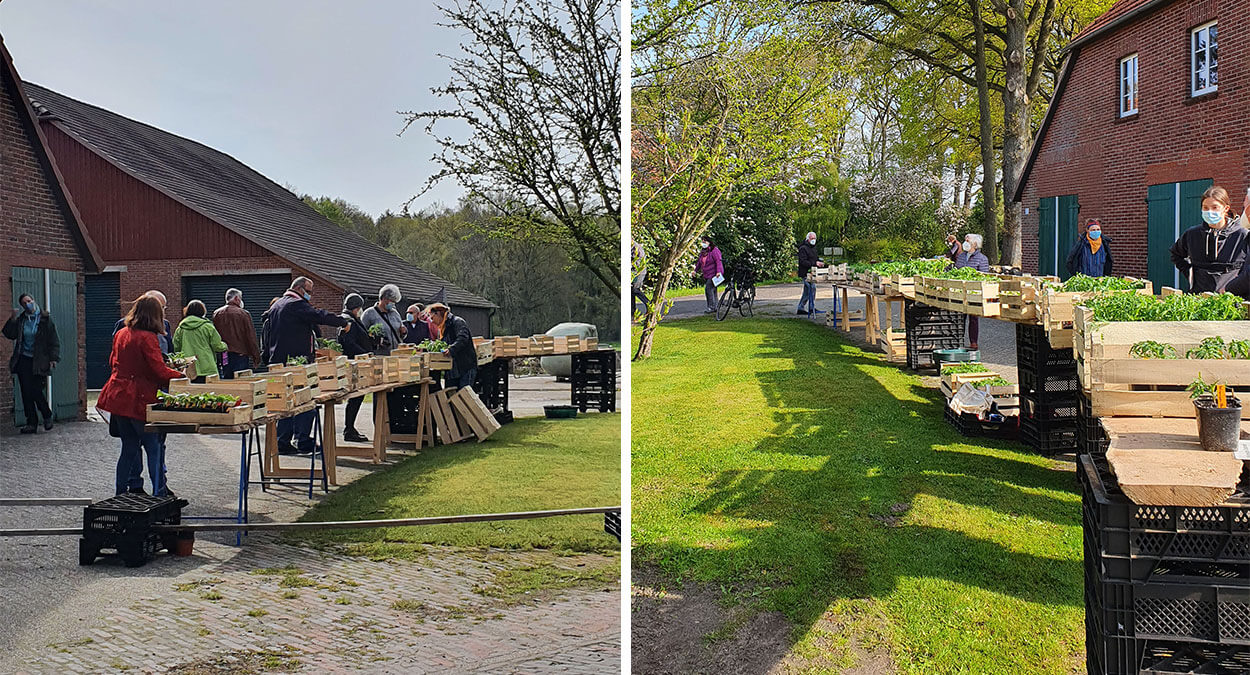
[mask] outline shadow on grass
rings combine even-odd
[[[752,524],[747,528],[696,531],[688,536],[636,544],[639,560],[677,579],[718,576],[723,589],[769,587],[772,606],[798,624],[794,637],[802,637],[838,599],[890,596],[903,578],[933,578],[1054,607],[1083,607],[1081,558],[1050,557],[1012,549],[1000,542],[1042,527],[1080,527],[1080,508],[1072,475],[1012,456],[1025,448],[1011,442],[964,438],[943,421],[941,393],[901,382],[894,367],[805,322],[786,325],[803,327],[778,331],[778,321],[740,321],[731,326],[695,320],[668,326],[670,341],[716,340],[712,332],[756,333],[764,336],[753,358],[786,361],[774,370],[760,370],[755,376],[769,409],[772,428],[748,451],[767,456],[742,463],[783,465],[785,458],[824,458],[817,469],[721,469],[700,486],[703,498],[685,511],[707,522],[728,518]],[[946,527],[907,516],[917,499],[951,504],[981,520]],[[956,528],[992,533],[994,540],[971,535]],[[647,522],[635,508],[635,522]]]

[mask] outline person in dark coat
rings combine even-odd
[[[1067,257],[1067,269],[1070,275],[1082,274],[1091,277],[1112,276],[1112,256],[1110,248],[1110,239],[1102,235],[1100,220],[1090,219],[1087,223],[1086,230],[1073,245]]]
[[[30,435],[38,431],[38,415],[43,414],[45,430],[50,431],[53,427],[53,414],[46,396],[45,387],[47,378],[60,360],[60,342],[51,316],[46,312],[42,311],[31,295],[24,294],[19,297],[19,306],[5,324],[2,331],[4,337],[13,340],[14,347],[9,362],[9,370],[16,375],[26,421],[20,432]]]
[[[949,234],[946,239],[946,249],[943,255],[946,257],[953,263],[957,261],[959,256],[962,251],[961,246],[957,238],[954,234]]]
[[[470,329],[466,321],[462,318],[451,313],[447,305],[440,303],[433,303],[427,309],[434,325],[439,331],[443,341],[448,343],[448,348],[444,352],[452,356],[452,367],[444,379],[444,386],[461,388],[472,385],[475,380],[477,368],[477,356]]]
[[[981,251],[983,237],[979,234],[967,234],[962,245],[963,250],[954,264],[955,268],[970,267],[979,271],[989,273],[989,260]],[[979,317],[972,315],[968,315],[968,329],[969,347],[974,350],[978,349],[979,329]]]
[[[806,278],[813,267],[823,266],[818,257],[815,244],[817,237],[815,232],[809,232],[804,242],[799,245],[797,253],[798,263],[798,275],[803,284],[803,289],[797,310],[797,314],[805,314],[810,318],[816,311],[815,306],[816,284]],[[803,309],[806,303],[807,309]]]
[[[1227,190],[1218,186],[1212,186],[1204,192],[1202,202],[1202,215],[1204,223],[1184,231],[1170,249],[1172,263],[1188,279],[1191,293],[1213,292],[1228,286],[1239,273],[1247,258],[1246,246],[1250,235],[1245,226],[1245,216],[1233,217],[1231,210],[1231,204]]]
[[[318,325],[330,325],[351,331],[351,324],[347,319],[311,306],[313,283],[308,277],[297,277],[290,288],[267,312],[268,327],[267,363],[280,365],[295,357],[304,357],[310,363],[315,362],[315,340]],[[311,434],[312,426],[317,418],[314,410],[296,416],[280,419],[277,423],[279,454],[308,454],[315,450]]]
[[[172,495],[166,482],[165,447],[160,434],[145,432],[147,405],[158,401],[158,391],[168,386],[170,380],[184,377],[183,373],[166,366],[159,348],[157,334],[163,321],[163,308],[155,297],[148,295],[136,300],[124,320],[125,326],[115,335],[110,361],[112,374],[101,391],[96,407],[110,415],[110,433],[121,440],[121,450],[115,474],[115,493],[143,493],[142,456],[146,452],[153,495]]]
[[[407,308],[404,323],[405,333],[403,341],[408,344],[418,345],[427,340],[433,339],[430,324],[424,306],[418,303],[414,303]]]
[[[343,310],[340,316],[348,322],[350,328],[339,329],[337,340],[342,347],[344,356],[352,358],[373,353],[377,346],[375,341],[367,332],[360,320],[365,303],[360,295],[353,293],[345,296]],[[343,438],[346,442],[369,443],[369,439],[355,429],[355,422],[364,399],[363,395],[348,399],[346,405]]]

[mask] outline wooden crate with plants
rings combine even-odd
[[[1250,392],[1250,321],[1246,321],[1248,304],[1230,294],[1147,296],[1131,292],[1093,297],[1077,308],[1074,323],[1074,344],[1081,386],[1088,393],[1093,416],[1194,417],[1191,394],[1220,383],[1238,392]]]
[[[965,362],[961,363],[954,363],[942,364],[940,375],[941,384],[948,390],[952,392],[957,391],[962,384],[968,382],[976,382],[984,380],[991,380],[1002,377],[999,373],[993,371],[981,363],[977,362]]]
[[[175,393],[158,392],[156,403],[147,405],[147,423],[174,423],[234,427],[250,424],[255,418],[253,408],[236,396],[224,394],[183,392]]]
[[[1044,287],[1043,282],[1057,282],[1059,278],[1051,276],[1006,276],[999,283],[1000,318],[1018,323],[1041,325],[1041,313],[1040,300]]]
[[[349,391],[352,387],[352,380],[348,360],[345,356],[340,355],[333,358],[319,358],[316,363],[319,379],[319,388],[322,392]]]
[[[915,300],[931,306],[981,317],[998,317],[1001,313],[999,278],[965,268],[950,271],[951,276],[935,277],[921,277],[915,281]]]
[[[1089,299],[1102,295],[1122,293],[1133,293],[1148,296],[1154,295],[1150,280],[1141,280],[1131,277],[1105,277],[1095,278],[1077,275],[1062,283],[1046,283],[1041,292],[1039,298],[1040,321],[1045,330],[1052,349],[1062,349],[1074,347],[1074,325],[1076,318],[1076,308]]]
[[[284,365],[269,365],[269,372],[277,374],[284,373],[290,373],[294,376],[297,389],[306,387],[312,389],[314,399],[319,393],[320,376],[316,362],[308,363],[304,357],[297,357],[288,360]]]
[[[222,380],[216,376],[208,376],[204,384],[196,384],[187,379],[177,379],[170,382],[168,390],[169,394],[186,394],[191,396],[209,394],[234,397],[250,407],[253,418],[264,417],[267,411],[267,401],[266,386],[263,380],[236,379]]]

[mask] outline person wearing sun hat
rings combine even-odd
[[[443,386],[460,388],[473,385],[477,369],[476,351],[474,347],[470,328],[464,319],[451,313],[448,305],[436,301],[427,307],[427,311],[431,318],[432,322],[449,346],[444,352],[452,356],[452,368],[445,377]]]

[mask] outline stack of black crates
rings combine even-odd
[[[960,348],[963,344],[965,315],[961,313],[939,309],[913,301],[907,301],[904,312],[907,346],[906,350],[908,367],[913,370],[936,367],[932,355],[935,350]]]
[[[1043,327],[1017,323],[1016,345],[1021,404],[1020,421],[1020,435],[1025,444],[1041,454],[1054,454],[1077,451],[1080,397],[1081,391],[1073,349],[1052,349]]]
[[[1102,454],[1082,454],[1076,468],[1082,488],[1084,532],[1087,669],[1090,674],[1113,675],[1144,673],[1207,673],[1250,672],[1250,501],[1244,480],[1238,493],[1224,505],[1209,507],[1147,506],[1134,504],[1122,496]]]
[[[617,352],[613,349],[602,349],[571,354],[571,375],[572,405],[582,412],[593,409],[603,412],[615,412],[617,403]]]
[[[509,379],[511,359],[499,358],[478,367],[473,388],[487,408],[493,412],[505,411],[509,409]]]

